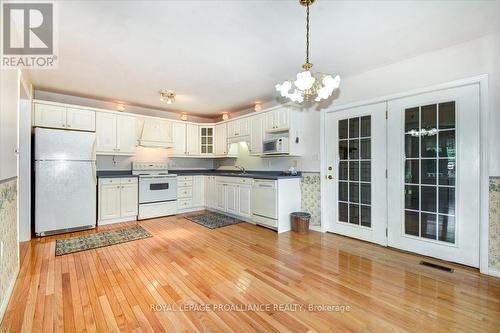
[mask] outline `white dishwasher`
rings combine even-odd
[[[278,195],[277,182],[276,180],[262,179],[255,179],[253,183],[252,194],[252,218],[255,223],[264,225],[269,227],[276,228],[278,227]]]

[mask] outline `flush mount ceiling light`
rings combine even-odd
[[[175,102],[175,100],[176,94],[172,91],[164,89],[159,91],[160,97],[160,101],[166,101],[167,104],[171,104]]]
[[[254,106],[254,111],[256,111],[257,112],[262,110],[262,103],[258,102],[256,102]]]
[[[183,121],[187,121],[188,117],[186,113],[182,113],[180,119]]]
[[[226,112],[225,111],[222,115],[222,120],[224,121],[229,119],[229,114]]]
[[[305,101],[308,102],[319,102],[327,99],[332,95],[333,91],[339,87],[340,82],[340,78],[338,75],[334,77],[332,75],[323,73],[311,73],[310,70],[312,68],[313,64],[309,62],[309,7],[313,4],[315,0],[298,0],[301,5],[306,7],[306,61],[302,67],[305,71],[298,73],[295,81],[288,80],[275,86],[276,90],[284,97],[289,99],[294,102],[301,103]]]

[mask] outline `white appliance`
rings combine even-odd
[[[80,230],[95,228],[96,224],[96,159],[95,146],[96,138],[95,133],[89,132],[73,131],[39,128],[35,128],[35,226],[36,235],[42,236]]]
[[[287,137],[278,137],[269,139],[263,141],[263,153],[271,155],[272,154],[285,154],[289,153],[289,138]]]
[[[258,224],[261,224],[269,227],[276,228],[278,227],[278,205],[277,180],[255,179],[253,183],[252,194],[252,220]]]
[[[138,218],[139,220],[176,214],[177,204],[177,175],[168,173],[168,165],[163,162],[133,162],[132,173],[139,176],[139,211]]]

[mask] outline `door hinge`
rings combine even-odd
[[[385,119],[388,119],[388,112],[386,109],[385,114]]]
[[[387,180],[388,176],[388,171],[386,168],[385,173],[385,177]]]
[[[388,237],[388,228],[385,229],[386,233],[386,237]]]

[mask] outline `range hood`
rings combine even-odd
[[[146,119],[143,124],[142,131],[139,141],[139,146],[147,147],[166,148],[170,148],[174,147],[172,131],[172,123],[167,121],[156,120]]]
[[[241,136],[229,138],[227,139],[227,143],[230,144],[244,142],[246,143],[249,148],[250,146],[250,136],[248,135],[243,135],[245,136]]]

